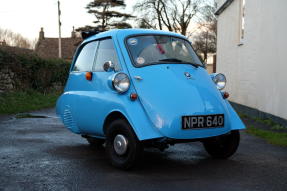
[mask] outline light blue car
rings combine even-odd
[[[57,112],[66,127],[73,132],[82,135],[91,145],[98,146],[104,144],[109,158],[113,165],[120,168],[127,169],[135,165],[141,157],[143,147],[155,147],[162,150],[176,143],[198,141],[202,142],[206,150],[214,158],[227,158],[234,154],[239,144],[240,137],[239,130],[244,129],[244,125],[227,100],[228,93],[221,90],[225,87],[226,81],[224,74],[208,74],[203,63],[199,59],[187,38],[175,33],[153,30],[123,29],[121,30],[113,30],[96,34],[90,33],[77,50],[72,63],[68,80],[64,92],[57,101]]]

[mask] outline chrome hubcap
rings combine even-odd
[[[114,147],[115,151],[118,155],[122,155],[126,153],[127,149],[128,142],[126,138],[123,135],[119,134],[115,137],[114,142]]]

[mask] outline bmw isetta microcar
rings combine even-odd
[[[187,38],[176,33],[154,30],[132,29],[122,29],[120,30],[113,30],[96,34],[90,33],[77,49],[72,64],[64,92],[57,101],[57,112],[66,127],[73,132],[82,135],[91,145],[98,146],[105,143],[105,148],[112,165],[125,169],[131,168],[141,157],[143,147],[155,147],[163,150],[169,146],[178,143],[197,141],[202,142],[205,149],[213,158],[227,158],[234,154],[239,144],[240,136],[239,130],[244,129],[244,125],[227,100],[228,93],[223,91],[226,83],[225,75],[218,73],[208,74],[205,67],[196,54]]]

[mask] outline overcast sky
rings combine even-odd
[[[9,29],[14,32],[19,33],[23,36],[27,38],[32,40],[38,37],[39,32],[41,27],[43,27],[45,32],[45,37],[57,37],[58,33],[57,0],[0,0],[0,28],[5,29]],[[70,37],[73,25],[75,28],[87,25],[91,25],[93,20],[95,20],[94,16],[87,13],[85,6],[92,0],[60,0],[61,4],[61,8],[62,34],[63,37]],[[132,7],[137,0],[125,0],[127,6],[125,12],[132,13]]]

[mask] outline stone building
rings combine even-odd
[[[45,37],[43,28],[42,27],[39,33],[39,38],[35,48],[35,52],[41,57],[44,58],[58,58],[59,56],[59,51],[58,38],[53,38]],[[73,56],[74,53],[77,47],[81,42],[83,38],[77,37],[76,33],[73,28],[72,34],[71,32],[71,37],[67,38],[61,38],[62,50],[62,58],[66,60],[72,60]]]

